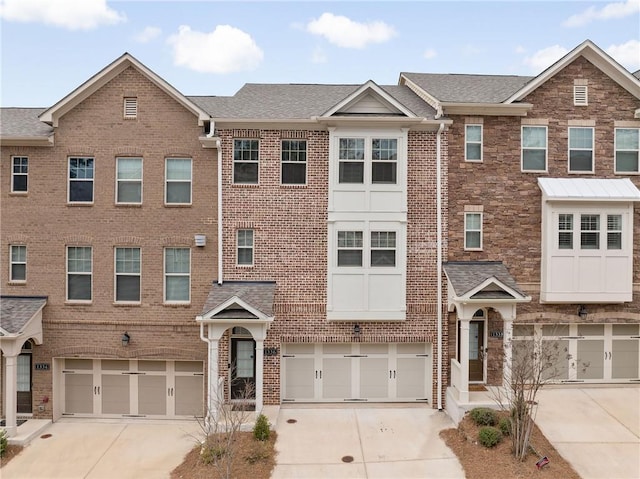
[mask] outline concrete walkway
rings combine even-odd
[[[455,426],[446,414],[427,407],[410,407],[384,406],[368,407],[361,405],[351,407],[323,407],[316,405],[312,408],[281,407],[276,426],[278,436],[276,447],[278,452],[277,463],[271,479],[323,479],[332,477],[344,479],[410,478],[465,478],[461,465],[454,454],[438,436],[440,430]]]
[[[591,387],[569,388],[565,386],[561,390],[549,387],[542,390],[538,396],[539,407],[536,422],[543,433],[559,452],[574,468],[583,479],[640,479],[640,387]]]

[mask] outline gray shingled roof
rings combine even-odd
[[[53,132],[53,128],[47,124],[42,122],[38,119],[38,115],[44,111],[44,108],[0,108],[0,136],[4,138],[9,137],[49,137]]]
[[[47,302],[47,297],[28,297],[0,296],[0,327],[10,334],[16,334],[20,332],[29,321]]]
[[[519,294],[523,297],[528,296],[520,288],[503,263],[499,261],[473,261],[471,262],[447,262],[443,264],[446,275],[457,296],[463,296],[481,284],[486,280],[493,277]],[[474,298],[481,299],[502,299],[511,295],[505,296],[506,292],[493,289],[490,291],[482,291],[475,295]]]
[[[525,76],[493,75],[449,74],[403,73],[402,74],[429,94],[441,102],[468,103],[501,103],[523,87],[535,77]]]
[[[633,73],[633,77],[634,76],[640,80],[640,69],[636,71]]]
[[[276,283],[272,281],[228,281],[221,284],[214,283],[211,288],[208,296],[206,300],[201,314],[204,315],[221,305],[231,298],[235,296],[265,315],[269,317],[273,317],[273,303],[276,286]],[[252,315],[249,315],[242,310],[232,309],[227,310],[216,316],[216,318],[220,317],[247,318],[256,318]],[[237,313],[241,313],[240,317]]]

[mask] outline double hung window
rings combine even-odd
[[[306,184],[307,152],[307,144],[306,140],[282,140],[281,145],[281,184]]]
[[[10,281],[15,282],[26,282],[26,277],[27,248],[26,245],[10,245]]]
[[[254,231],[251,229],[241,229],[237,231],[237,264],[243,266],[252,266],[254,259],[253,251],[254,249]]]
[[[523,126],[521,142],[522,148],[522,171],[547,171],[547,126]]]
[[[116,158],[116,202],[126,204],[140,204],[142,201],[142,158]]]
[[[192,198],[192,160],[189,158],[168,158],[166,161],[166,176],[165,199],[165,204],[191,204]]]
[[[483,126],[480,124],[469,124],[465,126],[465,161],[482,162],[482,142]]]
[[[12,158],[12,173],[11,192],[28,192],[28,157],[16,156]]]
[[[181,248],[171,247],[164,250],[165,256],[165,302],[172,303],[188,303],[190,300],[190,248]]]
[[[465,229],[464,246],[465,250],[482,250],[482,213],[475,212],[473,213],[465,213],[464,225]]]
[[[234,139],[233,162],[233,183],[238,184],[258,184],[259,180],[259,140],[255,139]]]
[[[141,260],[139,247],[119,247],[115,249],[115,302],[140,302],[141,296]]]
[[[92,247],[82,247],[75,246],[71,247],[67,247],[67,300],[74,301],[91,301],[92,297]]]
[[[94,199],[94,158],[86,157],[71,157],[69,160],[68,181],[69,179],[68,190],[68,201],[72,203],[92,203]]]
[[[569,127],[569,172],[573,172],[580,173],[580,172],[591,173],[594,171],[594,129],[590,127]]]
[[[636,128],[615,128],[615,169],[616,173],[640,173],[640,129]]]

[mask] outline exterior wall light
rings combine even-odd
[[[585,320],[587,317],[588,313],[587,309],[585,305],[580,305],[577,315],[583,320]]]
[[[128,345],[130,341],[130,336],[126,331],[122,336],[121,340],[122,342],[122,346],[124,347],[128,346]]]
[[[355,324],[353,328],[353,333],[357,335],[359,335],[361,332],[361,328],[359,324]]]

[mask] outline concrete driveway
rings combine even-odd
[[[276,428],[278,435],[276,446],[278,452],[277,463],[271,479],[322,479],[333,477],[344,479],[374,478],[465,478],[462,467],[454,454],[438,436],[438,431],[455,426],[446,414],[427,407],[367,406],[359,405],[352,407],[317,407],[309,408],[284,406],[280,410]]]
[[[187,452],[195,446],[200,429],[196,421],[155,421],[76,419],[61,419],[48,428],[7,465],[1,469],[0,476],[4,479],[47,479],[54,478],[67,479],[84,478],[89,479],[168,478],[171,470],[181,463]],[[50,434],[48,438],[41,437]]]
[[[538,395],[539,407],[536,420],[537,425],[562,456],[569,462],[583,479],[640,479],[640,386],[622,387],[545,388]]]

